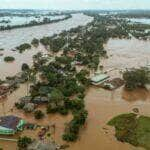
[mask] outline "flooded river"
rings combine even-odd
[[[122,143],[116,140],[113,128],[106,125],[109,120],[115,116],[124,113],[131,113],[133,108],[138,108],[142,115],[150,116],[150,92],[143,89],[138,89],[132,92],[124,91],[123,87],[118,89],[113,92],[94,87],[91,87],[87,93],[85,100],[87,109],[89,113],[89,117],[87,123],[87,128],[82,130],[80,140],[76,143],[72,144],[70,150],[93,150],[91,149],[98,150],[138,150],[142,150],[142,148],[138,148],[126,143]],[[109,58],[102,61],[105,71],[111,70],[107,73],[112,77],[121,77],[120,70],[124,70],[127,68],[144,66],[148,64],[150,59],[150,41],[141,41],[134,39],[129,40],[123,39],[122,40],[118,39],[110,39],[105,46],[106,51],[107,50]]]
[[[63,30],[67,30],[80,26],[80,25],[83,26],[92,21],[92,17],[89,17],[85,15],[81,14],[73,14],[71,19],[70,17],[70,19],[55,23],[45,25],[30,27],[25,28],[15,29],[8,31],[0,31],[0,48],[4,48],[6,50],[0,52],[1,54],[2,52],[3,56],[0,56],[0,79],[4,79],[6,76],[10,75],[10,76],[14,75],[18,72],[20,71],[22,63],[28,63],[30,66],[32,63],[32,56],[38,52],[40,51],[42,52],[46,52],[43,46],[38,47],[38,49],[32,48],[31,50],[27,51],[22,54],[20,54],[17,52],[11,51],[11,49],[17,46],[26,42],[31,42],[33,38],[41,38],[44,36],[51,36],[54,34],[62,32]],[[5,63],[3,59],[4,59],[5,56],[13,56],[15,57],[15,61],[12,63]]]
[[[86,107],[89,113],[87,124],[80,132],[80,137],[78,141],[74,143],[70,143],[70,148],[67,150],[113,150],[143,150],[140,148],[136,148],[131,145],[126,143],[122,143],[116,140],[114,136],[114,132],[113,128],[106,125],[109,120],[115,116],[123,113],[132,112],[132,108],[138,108],[140,113],[140,114],[150,116],[150,92],[142,89],[138,89],[132,92],[128,92],[121,88],[118,89],[113,92],[94,87],[90,87],[86,95],[85,99]],[[4,51],[5,55],[11,54],[16,57],[16,62],[9,64],[7,64],[0,60],[0,76],[3,77],[8,74],[11,75],[21,67],[18,64],[25,62],[23,61],[32,63],[31,57],[34,53],[44,49],[40,46],[37,50],[33,49],[24,53],[25,54],[19,54],[15,52],[10,52],[10,48],[12,48],[20,44],[25,42],[29,42],[35,37],[39,38],[45,35],[51,35],[55,33],[60,32],[65,29],[69,29],[89,22],[92,18],[85,16],[81,14],[76,14],[70,19],[54,24],[28,28],[21,29],[17,29],[10,31],[5,31],[0,34],[0,40],[1,44],[6,50]],[[120,76],[120,71],[127,68],[143,66],[149,64],[150,56],[150,41],[141,41],[134,39],[129,40],[123,39],[110,39],[105,46],[106,51],[107,50],[109,58],[101,61],[104,66],[104,70],[113,70],[108,72],[111,77],[115,77]],[[27,115],[22,112],[15,109],[13,104],[18,101],[19,98],[26,95],[27,87],[24,83],[16,92],[7,97],[8,99],[0,102],[0,115],[13,114],[21,117],[25,119],[30,122],[37,123],[43,125],[51,124],[52,123],[56,123],[56,132],[53,138],[59,143],[63,143],[61,136],[66,122],[70,121],[71,115],[66,116],[66,117],[58,115],[50,115],[46,116],[43,120],[37,122],[31,114]],[[0,147],[2,147],[6,150],[16,150],[16,142],[4,142],[0,141]],[[38,136],[32,133],[25,131],[23,134],[31,136]],[[46,111],[44,107],[40,107],[44,111]]]
[[[90,87],[86,95],[85,99],[86,107],[89,113],[87,124],[80,132],[80,137],[78,141],[74,143],[70,143],[70,148],[67,150],[113,150],[142,150],[142,148],[136,148],[129,144],[117,141],[114,135],[114,129],[111,127],[106,125],[109,120],[115,116],[124,113],[132,112],[132,108],[138,108],[140,113],[140,114],[148,116],[150,115],[150,92],[143,89],[138,89],[132,92],[125,91],[122,87],[118,89],[113,92],[94,87]],[[110,70],[113,68],[119,69],[108,73],[113,77],[120,76],[119,71],[117,70],[123,69],[131,67],[143,66],[147,64],[147,60],[150,56],[150,46],[149,41],[141,41],[134,39],[128,40],[110,39],[105,47],[108,52],[109,58],[102,61],[105,70]],[[22,85],[16,92],[9,96],[7,100],[0,103],[0,114],[13,114],[22,117],[28,121],[38,123],[42,125],[46,125],[55,122],[56,124],[56,133],[52,136],[57,142],[62,143],[61,136],[64,129],[64,123],[68,122],[71,118],[70,115],[65,117],[58,115],[54,115],[46,116],[46,118],[38,122],[34,119],[32,115],[26,115],[15,109],[11,112],[11,108],[13,108],[15,102],[22,96],[26,95],[26,85]],[[0,141],[0,147],[4,147],[4,149],[9,150],[16,150],[16,143],[12,142],[4,142]],[[35,133],[29,133],[24,132],[23,134],[27,135],[34,136]],[[45,111],[45,109],[41,107],[42,110]]]
[[[87,16],[83,14],[74,14],[73,13],[72,18],[62,21],[55,23],[44,25],[30,27],[24,28],[15,29],[8,31],[0,31],[0,48],[9,49],[13,48],[23,43],[27,42],[27,43],[32,41],[33,38],[38,38],[38,39],[43,37],[44,36],[52,36],[53,34],[60,33],[64,30],[69,30],[69,29],[77,27],[81,25],[81,26],[85,25],[90,22],[92,21],[92,17]]]

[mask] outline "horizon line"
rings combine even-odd
[[[0,10],[43,10],[47,11],[45,10],[49,11],[47,10],[54,11],[86,11],[84,10],[91,11],[122,11],[137,10],[145,10],[150,11],[150,7],[149,9],[139,8],[132,8],[118,9],[93,9],[95,8],[91,9],[93,8],[89,9],[88,8],[80,9],[51,9],[37,8],[0,8]]]

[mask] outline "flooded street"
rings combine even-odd
[[[0,102],[0,114],[3,115],[14,115],[20,117],[24,119],[28,122],[37,124],[43,126],[45,126],[50,125],[55,123],[56,125],[56,129],[55,133],[50,137],[58,142],[58,143],[62,144],[65,142],[63,142],[61,137],[65,127],[65,123],[69,122],[72,118],[72,116],[70,115],[66,116],[62,116],[57,114],[46,115],[46,109],[44,105],[39,107],[38,109],[42,110],[45,114],[45,115],[44,119],[38,120],[34,119],[34,115],[29,113],[30,114],[22,112],[24,111],[17,110],[14,106],[15,102],[18,102],[19,98],[23,96],[26,96],[27,92],[27,86],[27,85],[25,84],[21,85],[19,89],[18,89],[7,98]],[[38,131],[32,130],[24,130],[23,133],[12,136],[5,136],[8,138],[12,139],[16,139],[20,136],[26,135],[27,136],[34,138],[38,138]],[[16,142],[4,141],[0,141],[0,147],[3,147],[4,149],[5,150],[16,150],[17,144]],[[0,138],[2,137],[6,137],[4,136],[0,136]]]

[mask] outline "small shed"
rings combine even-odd
[[[12,135],[14,134],[18,131],[22,131],[25,124],[26,124],[25,120],[22,119],[18,117],[10,115],[11,116],[6,116],[0,117],[0,134],[3,135]]]

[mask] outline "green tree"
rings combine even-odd
[[[28,145],[32,143],[32,139],[26,136],[22,137],[19,137],[18,142],[17,140],[17,144],[20,150],[26,149]]]
[[[23,63],[21,68],[23,72],[24,71],[28,71],[30,69],[28,64],[24,63]]]
[[[34,113],[35,120],[36,119],[42,119],[44,117],[44,113],[40,110],[36,110]]]
[[[55,88],[55,89],[52,90],[51,95],[51,101],[53,102],[58,106],[60,102],[62,102],[64,98],[64,97],[61,91]]]

